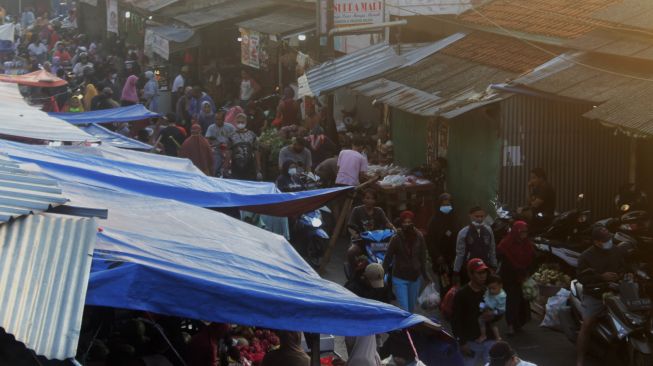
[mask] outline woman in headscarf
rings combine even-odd
[[[433,271],[438,274],[442,293],[446,293],[451,284],[450,280],[452,272],[452,265],[455,259],[456,251],[456,243],[457,231],[455,230],[454,215],[451,195],[448,193],[442,193],[438,198],[435,209],[436,211],[432,217],[428,225],[428,230],[426,238],[427,247],[433,267]]]
[[[381,366],[381,360],[377,350],[377,341],[375,335],[357,337],[354,346],[347,362],[347,366]]]
[[[210,126],[215,122],[216,115],[213,111],[211,105],[208,101],[203,101],[201,105],[200,111],[197,117],[197,122],[202,128],[202,134],[205,135],[208,128]]]
[[[146,101],[145,106],[150,110],[154,112],[158,112],[159,106],[159,101],[158,103],[159,95],[159,88],[158,81],[156,80],[154,72],[150,71],[146,71],[145,76],[148,81],[146,83],[143,90],[143,96]]]
[[[523,298],[522,285],[529,275],[531,270],[531,266],[535,257],[535,252],[534,245],[528,237],[528,226],[526,222],[522,221],[518,221],[513,224],[510,232],[500,243],[497,249],[498,256],[501,260],[500,275],[503,281],[504,289],[507,295],[506,308],[506,321],[508,325],[508,334],[512,334],[515,330],[519,330],[530,318],[530,308],[528,302]]]
[[[190,159],[196,167],[206,174],[206,175],[213,176],[214,159],[214,154],[208,141],[201,134],[201,128],[198,124],[194,124],[191,128],[191,136],[185,140],[178,152],[179,157]]]
[[[420,285],[420,276],[427,282],[431,282],[426,270],[426,259],[427,253],[425,241],[421,233],[415,227],[413,222],[415,216],[413,212],[409,211],[403,211],[400,215],[401,228],[391,240],[383,262],[385,273],[392,271],[392,281],[395,294],[401,308],[412,313],[419,293]]]
[[[310,366],[310,358],[303,350],[301,344],[301,332],[285,331],[279,331],[277,334],[280,340],[280,345],[279,349],[270,352],[266,354],[262,362],[262,366],[277,366],[281,365],[286,366]]]
[[[121,98],[121,106],[128,106],[138,104],[139,100],[137,88],[137,83],[139,78],[135,75],[130,75],[127,79],[123,88]]]
[[[84,110],[86,111],[90,111],[91,109],[91,105],[93,98],[94,98],[98,95],[98,91],[97,90],[93,84],[89,82],[87,82],[85,89],[83,100]]]

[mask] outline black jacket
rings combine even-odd
[[[604,282],[601,276],[603,273],[610,272],[621,274],[626,271],[625,252],[621,249],[617,247],[607,250],[600,249],[593,245],[581,254],[578,261],[577,274],[578,279],[584,286],[600,284]],[[596,296],[600,296],[589,289],[584,294]]]
[[[478,319],[481,314],[480,309],[480,304],[483,300],[485,291],[475,292],[468,284],[461,288],[456,294],[454,299],[453,314],[451,322],[453,333],[461,345],[463,345],[468,342],[476,340],[480,335],[480,331]],[[487,330],[486,334],[490,340],[494,337],[493,332]]]

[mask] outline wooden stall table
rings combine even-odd
[[[406,184],[399,186],[386,186],[382,185],[377,182],[374,187],[379,196],[378,205],[384,209],[390,220],[393,220],[398,217],[400,212],[406,209],[414,210],[416,213],[421,212],[420,208],[425,208],[431,213],[423,216],[427,216],[426,220],[430,219],[435,202],[437,193],[435,184],[431,183],[421,184]],[[423,225],[417,225],[418,227]]]

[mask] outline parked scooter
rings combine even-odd
[[[650,277],[640,269],[635,269],[635,275],[626,275],[619,283],[606,283],[584,286],[575,279],[571,283],[570,307],[561,309],[560,316],[563,330],[569,339],[575,344],[582,320],[582,304],[584,293],[602,294],[607,310],[606,314],[602,316],[592,334],[592,349],[600,350],[613,349],[623,355],[623,359],[628,361],[623,365],[636,366],[653,365],[653,326],[651,315],[653,304],[650,298],[640,295],[645,293],[645,287],[650,281]]]
[[[320,261],[328,245],[328,241],[330,237],[327,231],[325,223],[325,217],[332,212],[325,206],[317,210],[303,214],[299,217],[294,226],[292,235],[293,243],[300,253],[312,267],[319,267]],[[319,177],[311,173],[302,173],[299,177],[305,190],[318,189],[321,185]]]

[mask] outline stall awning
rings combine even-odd
[[[405,65],[411,65],[432,54],[463,37],[463,33],[458,33],[435,43],[426,45],[405,44],[401,45],[389,45],[385,43],[381,43],[326,62],[307,71],[305,75],[299,79],[299,96],[317,96],[334,90],[384,73],[401,67]]]
[[[201,44],[201,36],[193,30],[189,28],[185,28],[163,25],[159,26],[148,26],[145,31],[145,52],[149,53],[155,53],[166,60],[170,58],[170,54],[182,51],[186,49],[196,47]]]
[[[412,326],[428,320],[390,305],[360,298],[338,284],[321,278],[299,255],[283,237],[258,228],[220,213],[169,200],[110,191],[81,184],[64,184],[65,193],[70,196],[73,204],[85,207],[106,207],[109,211],[108,219],[98,221],[101,226],[90,276],[86,304],[132,309],[203,320],[281,329],[354,336],[380,333]]]
[[[326,203],[347,193],[349,188],[338,188],[290,193],[280,193],[273,183],[265,183],[213,178],[201,173],[167,169],[156,164],[135,161],[113,160],[96,152],[94,147],[76,147],[72,149],[28,145],[0,140],[0,150],[18,161],[36,163],[50,175],[64,182],[81,182],[113,191],[136,194],[175,200],[197,206],[209,208],[242,208],[254,212],[275,216],[288,216],[303,213],[317,209]]]
[[[64,121],[50,116],[46,113],[32,106],[28,105],[20,93],[16,84],[0,83],[0,125],[0,135],[48,141],[82,142],[85,141],[97,141],[97,139]]]
[[[254,15],[263,10],[273,7],[278,6],[277,2],[273,0],[231,0],[221,2],[215,5],[174,16],[174,19],[187,25],[194,28],[201,27],[216,23],[232,20],[236,20],[245,17]]]
[[[124,0],[122,1],[133,6],[140,9],[144,10],[148,12],[155,12],[160,10],[168,6],[179,2],[181,0]]]
[[[309,9],[299,8],[292,8],[288,7],[267,14],[259,17],[254,18],[238,23],[238,27],[270,35],[282,37],[315,30],[315,12]]]
[[[0,74],[0,82],[13,83],[26,86],[41,87],[58,87],[68,85],[67,81],[63,80],[52,74],[44,70],[39,70],[28,74],[18,75],[12,75]]]
[[[126,149],[149,151],[153,149],[153,146],[125,136],[107,129],[97,124],[92,124],[85,126],[79,126],[80,129],[100,140],[102,144],[106,144],[114,147]]]
[[[49,113],[49,115],[75,125],[97,123],[125,122],[137,121],[161,116],[157,113],[149,111],[146,107],[140,104],[130,106],[114,108],[112,109],[92,111],[79,113]]]

